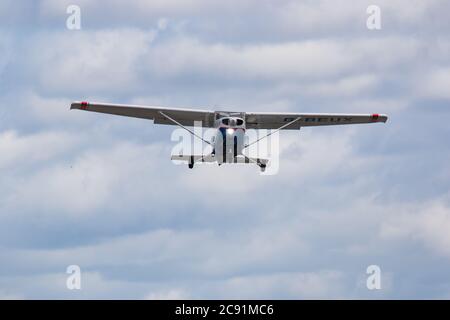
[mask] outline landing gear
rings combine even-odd
[[[188,164],[189,169],[193,169],[194,165],[194,158],[195,157],[191,156]]]
[[[261,172],[265,172],[266,166],[266,164],[261,164],[259,165],[260,167]]]

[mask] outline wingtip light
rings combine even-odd
[[[374,122],[381,122],[385,123],[386,122],[388,118],[387,115],[383,114],[372,114],[371,116],[371,120]]]
[[[86,101],[82,101],[80,104],[80,109],[85,110],[88,108],[89,103]]]

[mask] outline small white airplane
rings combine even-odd
[[[217,111],[205,110],[167,108],[163,107],[97,103],[93,103],[85,102],[75,102],[71,103],[71,109],[76,109],[153,120],[155,124],[166,124],[179,126],[206,143],[212,146],[212,153],[205,155],[172,155],[171,159],[187,161],[188,167],[192,169],[195,162],[216,162],[220,165],[224,163],[256,163],[263,172],[269,161],[268,159],[246,157],[243,153],[243,150],[263,139],[280,130],[294,129],[298,130],[302,127],[313,126],[336,125],[386,122],[388,118],[386,114],[330,114],[322,113],[318,114],[302,113],[244,112]],[[207,141],[186,126],[193,126],[196,121],[201,123],[204,128],[216,128],[217,132],[211,141]],[[246,129],[273,129],[270,133],[248,144],[243,143]]]

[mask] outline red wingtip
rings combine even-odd
[[[89,104],[87,101],[83,101],[82,103],[81,101],[81,109],[86,110]]]

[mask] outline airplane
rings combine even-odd
[[[224,163],[256,163],[264,172],[270,159],[247,157],[243,150],[280,130],[298,130],[302,127],[372,123],[386,122],[388,118],[386,114],[355,114],[321,113],[261,112],[245,112],[219,111],[192,109],[170,108],[155,106],[145,106],[76,101],[71,104],[71,109],[75,109],[124,116],[153,120],[154,124],[177,125],[211,146],[213,151],[209,154],[185,155],[172,155],[170,159],[185,161],[192,170],[195,162],[217,162],[219,166]],[[187,127],[193,126],[195,122],[201,122],[202,127],[217,129],[216,134],[212,137],[211,141],[207,141]],[[245,143],[245,135],[246,129],[271,129],[268,134],[250,143]]]

